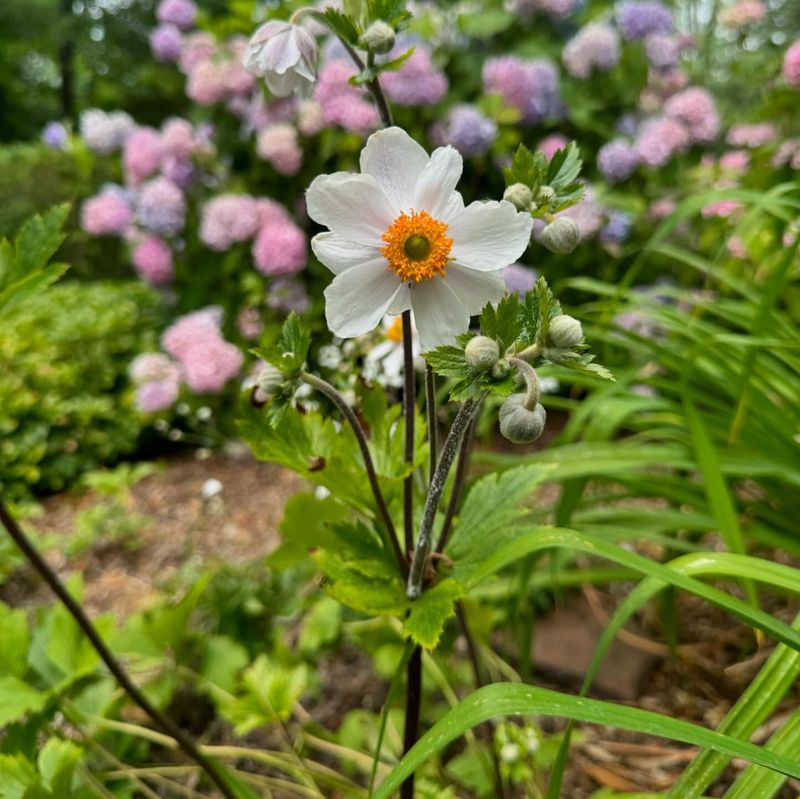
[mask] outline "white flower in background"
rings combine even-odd
[[[331,230],[313,237],[312,246],[316,255],[336,276],[325,292],[328,327],[341,338],[355,337],[375,328],[385,314],[396,315],[413,308],[422,351],[453,342],[456,335],[467,331],[470,316],[479,312],[488,301],[498,301],[506,291],[501,270],[518,259],[528,246],[533,222],[529,214],[518,213],[510,202],[475,202],[466,207],[455,187],[462,173],[462,157],[453,147],[441,147],[430,155],[404,131],[394,126],[371,135],[360,157],[361,174],[337,173],[317,177],[309,187],[306,198],[309,217]]]
[[[287,22],[273,20],[262,25],[250,39],[243,60],[244,65],[249,72],[257,77],[263,77],[269,89],[275,96],[284,97],[294,93],[307,97],[316,79],[318,51],[316,41],[313,36],[300,26]]]
[[[367,353],[364,359],[363,376],[368,381],[373,381],[383,386],[394,388],[402,388],[404,381],[404,351],[402,343],[402,317],[385,317],[383,321],[383,339],[374,345]],[[421,357],[418,334],[412,320],[412,350],[414,358],[414,368],[418,371],[424,369],[424,362]]]

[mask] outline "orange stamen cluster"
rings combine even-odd
[[[382,252],[390,267],[403,282],[419,282],[445,273],[453,242],[446,234],[448,229],[447,224],[436,219],[426,212],[413,212],[409,214],[401,213],[383,234],[382,239],[387,243]]]

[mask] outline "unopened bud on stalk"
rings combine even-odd
[[[525,405],[528,397],[527,393],[518,393],[510,396],[505,400],[499,411],[500,431],[505,438],[513,443],[521,444],[535,441],[542,435],[546,421],[546,413],[544,407],[537,403],[531,411]]]
[[[556,194],[555,190],[550,185],[542,185],[537,192],[537,200],[542,204],[549,204],[555,198]]]
[[[253,392],[252,399],[253,403],[257,405],[262,405],[269,401],[279,388],[284,381],[283,374],[275,367],[267,363],[259,373],[256,380],[256,385]]]
[[[568,315],[563,314],[553,317],[550,321],[548,336],[553,346],[560,349],[572,349],[578,345],[583,341],[583,332],[581,323],[576,319]]]
[[[393,49],[395,42],[395,33],[393,28],[385,22],[378,20],[370,25],[361,37],[361,44],[363,48],[369,52],[377,54],[385,54]]]
[[[526,185],[522,183],[514,183],[506,188],[503,199],[514,205],[517,210],[522,212],[529,211],[533,198],[531,189]]]
[[[497,365],[499,358],[499,347],[496,341],[485,336],[477,336],[469,341],[465,348],[465,357],[468,364],[471,368],[482,371],[486,371]]]
[[[542,229],[541,240],[545,247],[554,253],[565,254],[571,253],[580,242],[580,230],[577,224],[571,219],[567,217],[558,217]]]

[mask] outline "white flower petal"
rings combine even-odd
[[[337,275],[325,291],[327,324],[331,331],[342,338],[349,338],[364,334],[377,326],[403,286],[398,280],[396,275],[385,267],[377,267],[371,264],[352,267]]]
[[[508,201],[473,202],[464,211],[449,222],[448,234],[454,241],[451,256],[455,262],[468,268],[483,271],[495,271],[516,262],[525,251],[529,243],[532,227],[532,217],[526,213],[519,213]]]
[[[459,299],[469,314],[474,315],[480,313],[488,302],[496,303],[505,295],[506,287],[502,271],[486,272],[469,269],[453,263],[448,268],[444,279],[449,287]]]
[[[312,219],[343,238],[360,244],[378,246],[382,235],[395,219],[396,215],[392,205],[374,177],[367,175],[360,175],[341,172],[328,175],[317,176],[306,192],[307,212]]]
[[[444,208],[439,217],[441,221],[448,222],[466,209],[462,195],[457,191],[453,191]]]
[[[401,289],[394,299],[392,303],[387,310],[387,314],[394,316],[398,315],[411,308],[411,293],[407,284],[403,284]]]
[[[417,181],[430,159],[425,150],[401,128],[393,127],[372,133],[360,155],[360,164],[362,173],[371,175],[376,179],[396,208],[397,212],[410,210],[413,206]]]
[[[318,259],[334,274],[338,274],[348,268],[365,264],[386,265],[386,261],[379,248],[356,243],[329,232],[323,232],[313,237],[311,241],[312,250]]]
[[[411,287],[411,299],[416,325],[418,331],[421,351],[425,352],[441,345],[453,344],[456,336],[468,330],[470,316],[462,303],[449,287],[444,279],[435,278],[421,282]]]
[[[463,171],[463,159],[459,152],[449,145],[435,150],[426,166],[423,170],[417,182],[413,206],[415,211],[426,211],[435,218],[441,218],[445,210],[452,201],[452,196]]]

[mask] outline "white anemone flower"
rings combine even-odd
[[[307,191],[308,216],[330,229],[311,240],[314,253],[336,276],[325,292],[328,327],[342,338],[356,337],[375,328],[385,314],[396,315],[413,308],[422,351],[453,343],[456,336],[468,329],[470,316],[480,312],[487,302],[497,302],[506,291],[501,269],[516,261],[528,247],[532,226],[530,214],[519,213],[509,201],[474,202],[467,207],[455,188],[464,168],[461,155],[451,146],[436,149],[431,156],[402,129],[394,127],[379,131],[370,136],[360,156],[361,174],[337,173],[317,177]]]
[[[258,77],[263,77],[269,89],[275,96],[282,97],[295,93],[305,96],[309,94],[316,79],[317,46],[314,37],[298,25],[287,22],[274,20],[266,23],[257,30],[249,41],[243,60],[244,65],[249,72]]]

